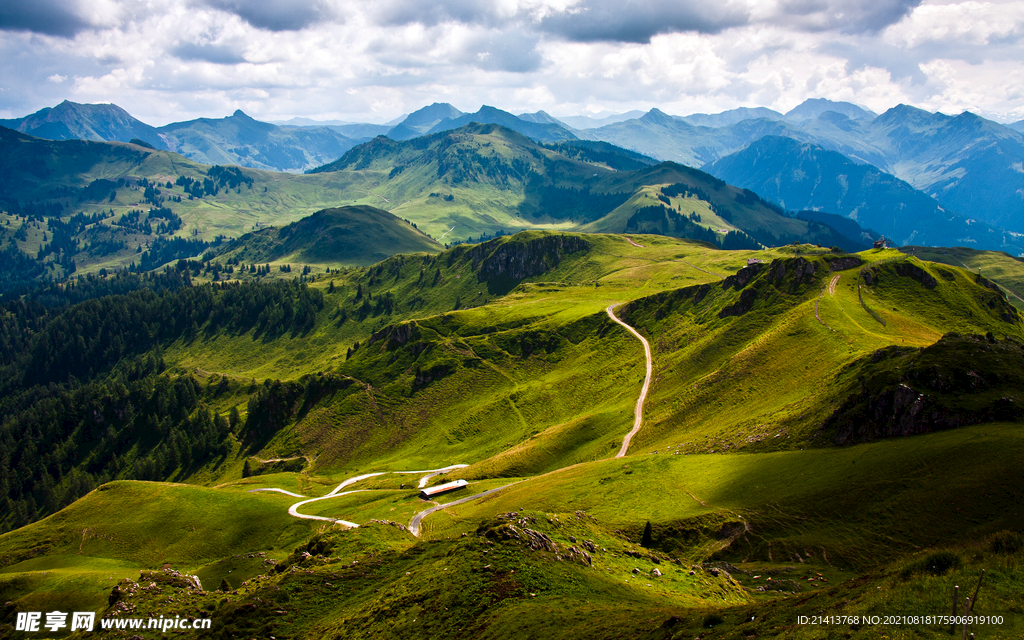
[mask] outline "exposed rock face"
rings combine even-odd
[[[597,551],[597,545],[591,541],[585,540],[578,546],[575,544],[567,546],[556,543],[549,535],[525,526],[536,522],[536,519],[529,516],[520,516],[516,511],[498,516],[499,522],[481,526],[478,530],[478,535],[495,540],[517,542],[534,551],[545,551],[551,553],[556,561],[565,561],[578,563],[587,566],[592,566],[592,553]]]
[[[816,267],[815,262],[807,260],[803,258],[797,258],[786,265],[787,261],[777,260],[784,269],[779,277],[775,277],[769,278],[774,281],[782,280],[790,271],[791,266],[795,282],[798,284],[811,282],[816,271]],[[779,272],[778,268],[772,274],[773,277]]]
[[[497,248],[490,242],[479,245],[469,250],[466,256],[472,260],[474,269],[478,269],[478,277],[481,282],[497,278],[506,278],[517,281],[525,278],[543,274],[558,264],[565,255],[588,249],[591,245],[582,237],[558,234],[519,241],[514,240],[497,243]]]
[[[139,589],[139,584],[131,579],[126,578],[121,580],[118,584],[114,586],[108,598],[108,606],[112,607],[116,604],[135,595]],[[122,610],[127,607],[121,607]]]
[[[739,270],[736,274],[726,277],[722,282],[722,287],[726,289],[732,287],[739,289],[743,288],[757,275],[767,268],[767,265],[763,263],[755,263]]]
[[[367,343],[367,347],[379,341],[386,341],[386,347],[389,351],[412,340],[420,337],[420,333],[418,325],[414,322],[409,322],[396,325],[389,325],[378,331],[372,334]]]
[[[749,289],[744,289],[740,295],[740,299],[732,305],[724,307],[718,314],[721,319],[729,316],[740,316],[750,311],[757,299],[757,291],[751,288]]]
[[[719,313],[720,318],[744,315],[752,309],[760,296],[764,286],[756,284],[746,289],[748,284],[754,282],[755,277],[764,271],[767,282],[777,290],[795,293],[802,285],[813,282],[817,268],[815,262],[799,257],[794,259],[776,259],[765,269],[763,264],[756,264],[746,267],[723,281],[723,288],[735,287],[743,290],[738,301],[723,308]]]
[[[856,256],[844,256],[842,257],[836,258],[830,261],[830,271],[834,272],[837,271],[841,271],[857,267],[863,264],[863,260]]]
[[[897,273],[902,276],[911,278],[921,283],[927,288],[932,289],[937,285],[937,281],[927,272],[919,266],[910,261],[902,261],[896,263],[894,268]]]
[[[994,421],[1018,421],[1023,408],[1019,391],[1024,388],[1024,346],[1012,341],[999,341],[993,337],[946,335],[937,344],[919,350],[892,347],[878,350],[861,365],[860,391],[848,396],[821,427],[836,443],[843,444],[879,438],[912,435]]]

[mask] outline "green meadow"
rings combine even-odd
[[[135,610],[150,615],[210,615],[213,637],[876,638],[948,638],[941,624],[800,626],[798,615],[947,615],[955,584],[964,592],[986,571],[975,614],[1003,616],[1000,625],[970,627],[979,638],[1019,638],[1023,620],[1024,485],[1018,470],[1024,451],[1017,401],[1024,376],[1024,331],[1015,307],[975,271],[889,250],[845,254],[809,244],[756,251],[717,251],[701,243],[652,235],[570,234],[530,231],[440,253],[393,256],[371,267],[314,272],[307,285],[324,296],[311,329],[301,334],[231,333],[205,326],[162,347],[168,375],[224,388],[207,402],[221,416],[237,408],[241,421],[224,456],[176,474],[177,484],[115,479],[53,515],[0,536],[0,588],[13,610],[77,606],[105,613],[113,584],[165,566],[200,577],[204,592],[165,581],[130,598]],[[642,344],[605,314],[608,306],[652,343],[653,375],[642,427],[625,458],[613,458],[630,426],[645,372]],[[430,485],[466,478],[470,486],[427,502],[417,497],[420,475],[394,472],[467,465],[430,478]],[[291,504],[329,495],[343,480],[380,472],[299,509],[304,514],[358,523],[358,528],[289,516]],[[430,507],[457,502],[422,519],[418,538],[407,530],[414,516]],[[999,273],[982,275],[1012,287],[1012,264]],[[286,277],[272,262],[270,280]]]

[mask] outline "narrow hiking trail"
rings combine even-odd
[[[424,488],[431,478],[446,472],[467,467],[467,464],[457,464],[437,469],[404,471],[378,472],[363,474],[344,480],[325,496],[304,499],[291,505],[288,511],[291,516],[302,519],[317,520],[338,524],[355,529],[359,524],[341,519],[300,513],[298,509],[306,504],[366,491],[367,489],[342,490],[363,480],[389,473],[400,474],[423,474],[418,483],[417,488]],[[646,373],[643,385],[634,410],[634,423],[630,432],[624,437],[622,445],[615,457],[620,458],[627,454],[632,439],[643,424],[643,406],[648,394],[653,372],[653,359],[649,342],[635,329],[621,320],[614,314],[613,309],[621,303],[613,303],[606,308],[606,312],[610,319],[625,328],[643,344],[646,363]],[[495,493],[521,481],[517,481],[509,484],[494,488],[444,504],[437,504],[416,514],[409,523],[409,530],[414,536],[419,537],[422,519],[437,511],[468,502]],[[249,493],[264,492],[276,492],[299,498],[305,497],[279,488],[255,488]]]
[[[421,521],[427,516],[439,510],[458,505],[492,494],[518,483],[519,481],[491,489],[444,504],[439,504],[418,513],[413,517],[408,528],[414,537],[419,537]]]
[[[361,490],[341,491],[347,487],[364,480],[389,473],[402,474],[425,474],[419,481],[418,488],[424,487],[430,478],[445,472],[469,466],[464,464],[457,464],[438,469],[385,472],[377,472],[359,475],[344,480],[329,493],[323,496],[303,500],[293,504],[289,508],[289,514],[294,517],[302,519],[317,520],[340,524],[347,527],[354,528],[360,526],[355,523],[340,519],[299,513],[298,508],[306,504],[366,491],[365,489]],[[295,493],[278,488],[259,488],[250,490],[250,493],[265,492],[276,492],[299,498],[306,497]]]
[[[652,354],[649,342],[638,332],[632,327],[621,320],[614,314],[613,308],[622,303],[613,303],[606,308],[607,315],[615,322],[625,328],[638,339],[640,340],[644,347],[646,362],[646,376],[634,410],[634,425],[632,429],[625,437],[621,447],[615,458],[620,458],[626,455],[632,439],[641,427],[643,419],[643,405],[646,399],[652,377],[653,367]]]
[[[840,274],[836,274],[830,281],[821,291],[818,297],[815,301],[814,308],[815,317],[818,322],[830,330],[834,332],[835,330],[822,320],[819,314],[819,303],[825,292],[827,290],[830,296],[835,296],[835,288],[840,278]]]
[[[834,296],[835,292],[836,286],[842,274],[836,274],[831,280],[828,285],[828,289],[830,296]]]

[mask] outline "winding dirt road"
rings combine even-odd
[[[299,513],[298,508],[306,504],[343,496],[368,490],[361,490],[341,491],[345,488],[363,480],[388,473],[405,474],[426,474],[419,481],[418,488],[423,488],[431,478],[442,473],[469,466],[465,464],[457,464],[438,469],[367,473],[346,479],[339,484],[329,493],[323,496],[306,499],[291,505],[288,512],[291,516],[302,519],[317,520],[335,523],[352,528],[359,527],[356,523],[340,519]],[[263,492],[276,492],[295,497],[303,498],[304,496],[279,488],[259,488],[250,490],[250,493]],[[418,531],[418,522],[426,513],[418,514],[416,521]],[[471,499],[479,496],[472,496],[468,499]]]
[[[250,493],[265,492],[276,492],[284,494],[292,497],[303,498],[306,496],[289,491],[279,488],[258,488],[250,490]]]
[[[434,506],[416,514],[411,521],[409,526],[409,530],[414,536],[419,537],[420,531],[420,526],[422,519],[436,511],[468,502],[502,490],[517,483],[515,482],[495,488],[470,496],[444,504]]]
[[[340,519],[299,513],[298,508],[306,504],[359,492],[367,490],[341,491],[345,488],[363,480],[388,473],[405,474],[426,474],[419,480],[418,488],[423,488],[432,477],[453,470],[469,466],[464,464],[457,464],[439,469],[412,471],[374,472],[353,477],[343,481],[329,493],[320,497],[305,499],[290,506],[289,514],[296,518],[325,521],[339,524],[352,528],[358,527],[358,524]],[[623,327],[641,341],[644,347],[646,363],[646,373],[641,392],[635,406],[633,428],[624,438],[622,445],[615,458],[624,457],[627,453],[632,439],[640,429],[643,421],[643,406],[648,393],[653,373],[653,359],[649,342],[635,329],[621,320],[614,313],[612,309],[622,303],[613,303],[606,308],[606,312],[610,319]],[[515,482],[448,503],[434,506],[418,513],[411,520],[409,530],[417,538],[420,533],[420,526],[423,519],[436,511],[468,502],[495,493],[515,484]],[[279,488],[261,488],[250,491],[274,491],[297,497],[303,497]]]
[[[828,290],[830,295],[834,297],[836,286],[840,278],[841,274],[836,274],[831,280],[828,285]]]
[[[606,312],[612,320],[626,329],[642,342],[645,351],[646,363],[646,374],[643,386],[634,411],[634,425],[632,429],[625,437],[621,447],[615,458],[620,458],[626,455],[632,439],[639,430],[642,424],[643,405],[648,393],[653,371],[652,353],[648,341],[632,327],[615,316],[613,308],[622,303],[615,303],[606,307]]]

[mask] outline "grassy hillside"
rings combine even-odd
[[[441,250],[438,244],[411,225],[382,210],[368,206],[348,206],[323,210],[289,225],[279,228],[271,228],[248,234],[215,252],[223,260],[237,259],[245,263],[283,262],[287,263],[351,265],[369,265],[380,261],[396,253],[409,254],[419,252],[435,253]]]
[[[324,301],[300,332],[246,328],[218,309],[160,345],[167,378],[186,386],[196,374],[210,381],[196,399],[222,415],[238,409],[228,451],[179,478],[200,486],[114,481],[53,516],[0,536],[8,614],[57,596],[62,584],[89,585],[80,603],[119,616],[99,599],[116,580],[161,562],[200,575],[208,592],[225,577],[232,593],[202,593],[162,576],[150,592],[123,582],[124,602],[147,615],[204,612],[214,618],[213,637],[451,636],[456,637],[820,637],[827,630],[796,625],[797,613],[944,614],[952,584],[966,585],[988,570],[979,612],[1007,617],[990,637],[1008,637],[1020,615],[1023,486],[1015,467],[1021,448],[1015,393],[1022,381],[1022,320],[1003,295],[974,273],[886,250],[849,255],[805,244],[760,251],[726,251],[663,236],[531,232],[429,255],[395,256],[371,267],[331,272],[303,285]],[[327,496],[344,479],[363,474],[437,468],[467,464],[427,480],[432,485],[463,477],[471,486],[440,503],[512,485],[476,500],[450,506],[423,519],[420,539],[407,532],[412,516],[432,505],[417,498],[419,475],[378,475],[345,488],[356,492],[303,505],[303,513],[359,523],[357,530],[290,518],[287,508],[299,500]],[[608,305],[651,342],[655,370],[641,428],[625,459],[612,459],[629,427],[645,370],[642,345],[606,315]],[[87,561],[69,559],[84,530],[98,531]],[[107,518],[119,509],[146,514],[143,527]],[[201,294],[228,304],[233,289],[219,285]],[[877,626],[845,627],[850,637],[877,638]],[[907,627],[917,637],[938,637],[940,626]],[[301,472],[276,466],[305,456]],[[277,487],[303,496],[247,491]],[[688,203],[682,192],[669,198],[671,208]],[[175,526],[161,526],[173,509]]]
[[[776,245],[799,241],[830,245],[850,245],[849,241],[827,226],[789,218],[751,192],[738,190],[707,174],[672,162],[640,167],[635,154],[627,152],[615,155],[613,149],[570,144],[540,145],[502,126],[470,124],[453,131],[441,132],[401,143],[381,137],[351,150],[335,162],[316,169],[316,173],[347,175],[356,172],[373,173],[380,184],[365,201],[414,222],[437,239],[464,240],[511,230],[541,228],[595,232],[651,231],[691,238],[719,230],[706,223],[681,222],[677,204],[666,202],[666,209],[657,211],[661,219],[636,220],[630,230],[630,218],[654,202],[640,195],[648,186],[669,186],[667,198],[687,195],[704,203],[681,214],[688,217],[697,207],[714,211],[729,224],[718,228],[741,229],[763,244]]]
[[[1003,252],[985,251],[962,247],[933,247],[909,246],[901,248],[902,252],[918,256],[922,259],[965,268],[998,284],[1006,292],[1010,302],[1019,308],[1024,309],[1024,261]]]
[[[371,179],[357,173],[341,176],[299,175],[201,165],[173,153],[122,143],[42,140],[0,128],[0,168],[5,176],[0,182],[0,246],[4,246],[4,265],[12,271],[29,271],[16,258],[41,270],[25,280],[52,278],[132,266],[150,268],[181,257],[196,257],[210,244],[267,226],[283,226],[323,209],[351,203],[360,198]],[[388,255],[412,248],[401,244],[393,250],[383,246],[370,250]],[[346,263],[331,256],[331,266]],[[149,260],[143,266],[143,254],[150,253]]]
[[[287,515],[288,497],[278,494],[234,493],[192,486],[141,482],[108,483],[59,513],[4,536],[0,542],[0,589],[19,596],[19,608],[94,610],[107,606],[110,591],[122,578],[137,578],[140,570],[159,570],[165,566],[193,569],[222,558],[251,553],[278,555],[308,537],[313,526]]]

